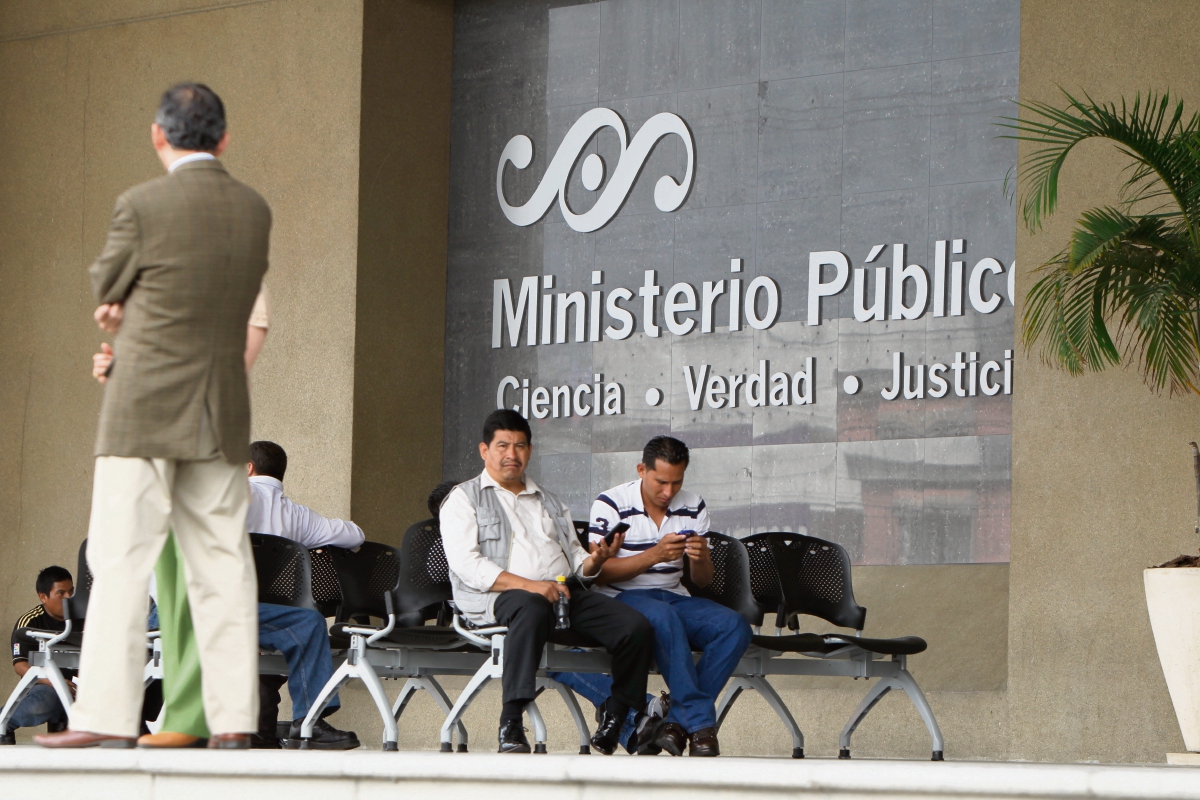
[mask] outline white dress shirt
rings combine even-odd
[[[312,549],[324,546],[333,546],[350,549],[360,546],[366,538],[360,527],[349,521],[326,518],[306,506],[295,503],[284,495],[282,482],[272,477],[264,476],[249,477],[250,501],[246,527],[249,532],[276,535],[296,541],[308,549]]]
[[[172,163],[168,168],[168,173],[173,173],[178,167],[191,162],[206,160],[214,160],[215,156],[211,153],[205,152],[195,152],[181,157]]]
[[[507,571],[480,553],[476,512],[461,487],[453,490],[442,506],[439,516],[443,545],[450,568],[460,580],[477,591],[488,592],[504,570],[528,580],[554,580],[558,575],[569,576],[579,571],[588,555],[573,535],[569,562],[558,541],[553,521],[544,509],[541,491],[531,478],[525,477],[525,488],[518,494],[501,487],[485,470],[481,477],[482,485],[495,487],[497,497],[507,516],[512,533],[512,540]]]

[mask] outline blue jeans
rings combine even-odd
[[[752,632],[748,622],[738,613],[711,600],[653,589],[623,591],[616,598],[637,610],[648,619],[655,631],[655,657],[658,668],[670,689],[671,705],[668,721],[680,724],[689,734],[716,725],[715,701],[750,643]],[[693,662],[692,649],[703,651],[698,662]]]
[[[597,707],[602,706],[611,693],[612,679],[611,675],[600,673],[547,673],[549,677],[567,686]],[[637,712],[630,708],[619,736],[620,743],[628,752],[632,752],[630,741],[635,732]],[[646,694],[647,702],[654,698],[651,694]]]
[[[671,709],[666,720],[682,725],[688,733],[715,726],[715,701],[750,642],[752,631],[747,621],[738,613],[710,600],[682,595],[662,590],[627,590],[617,595],[617,599],[640,611],[655,629],[655,660],[671,692]],[[560,673],[553,677],[599,705],[607,695],[608,675]],[[704,651],[698,663],[692,660],[692,648]],[[627,738],[626,728],[622,729],[622,742]]]
[[[8,723],[8,733],[14,732],[17,728],[38,726],[48,722],[58,723],[66,721],[67,715],[55,691],[51,686],[39,683],[34,685],[33,689],[18,705]]]
[[[282,652],[288,666],[288,689],[292,703],[294,720],[304,719],[321,690],[333,674],[331,648],[325,619],[314,610],[258,603],[259,645]],[[341,706],[336,693],[327,707],[332,709]]]

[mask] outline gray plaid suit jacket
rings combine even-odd
[[[105,249],[89,269],[95,295],[100,303],[124,302],[126,315],[114,343],[115,355],[102,406],[95,455],[191,460],[208,455],[199,452],[200,424],[206,404],[220,451],[230,464],[249,461],[250,412],[244,358],[247,321],[267,268],[271,212],[265,200],[252,189],[233,179],[217,160],[203,160],[180,165],[175,172],[131,188],[117,199]]]

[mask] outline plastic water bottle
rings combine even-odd
[[[569,598],[565,592],[560,591],[558,599],[555,603],[556,621],[556,630],[564,630],[569,629],[570,625],[569,612]],[[566,583],[566,576],[559,575],[555,579],[560,589],[565,589]]]

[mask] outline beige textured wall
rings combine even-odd
[[[1183,747],[1156,655],[1145,607],[1141,570],[1184,551],[1196,552],[1194,487],[1188,442],[1200,436],[1200,397],[1153,397],[1134,370],[1115,370],[1078,379],[1042,366],[1036,357],[1019,356],[1016,367],[1012,522],[1009,679],[1010,758],[1163,762],[1166,753]],[[1138,91],[1169,89],[1187,102],[1189,114],[1200,110],[1200,79],[1191,55],[1200,32],[1200,5],[1186,0],[1129,3],[1124,0],[1025,1],[1022,12],[1020,95],[1024,99],[1058,102],[1056,84],[1103,101],[1132,97]],[[1068,161],[1061,180],[1060,209],[1039,235],[1018,234],[1018,295],[1032,286],[1031,270],[1065,245],[1074,220],[1083,208],[1114,202],[1119,170],[1127,163],[1110,144],[1085,145]]]
[[[354,433],[353,515],[371,540],[399,544],[407,524],[427,518],[426,496],[441,479],[443,367],[449,179],[450,81],[453,40],[453,4],[447,0],[368,0],[364,4],[357,314]]]
[[[358,141],[362,8],[356,0],[274,0],[270,2],[37,2],[0,2],[0,260],[0,548],[0,620],[10,621],[37,602],[31,587],[37,569],[57,561],[74,571],[78,544],[86,534],[96,419],[103,390],[90,378],[90,356],[102,339],[89,317],[94,306],[85,270],[102,245],[114,198],[127,187],[162,173],[147,133],[160,92],[172,82],[191,78],[209,83],[226,101],[232,142],[224,161],[235,176],[258,189],[273,207],[275,223],[268,280],[273,300],[272,331],[253,377],[254,434],[282,442],[292,457],[288,493],[328,514],[347,515],[350,509],[358,200]],[[0,670],[0,691],[7,692],[15,677]]]

